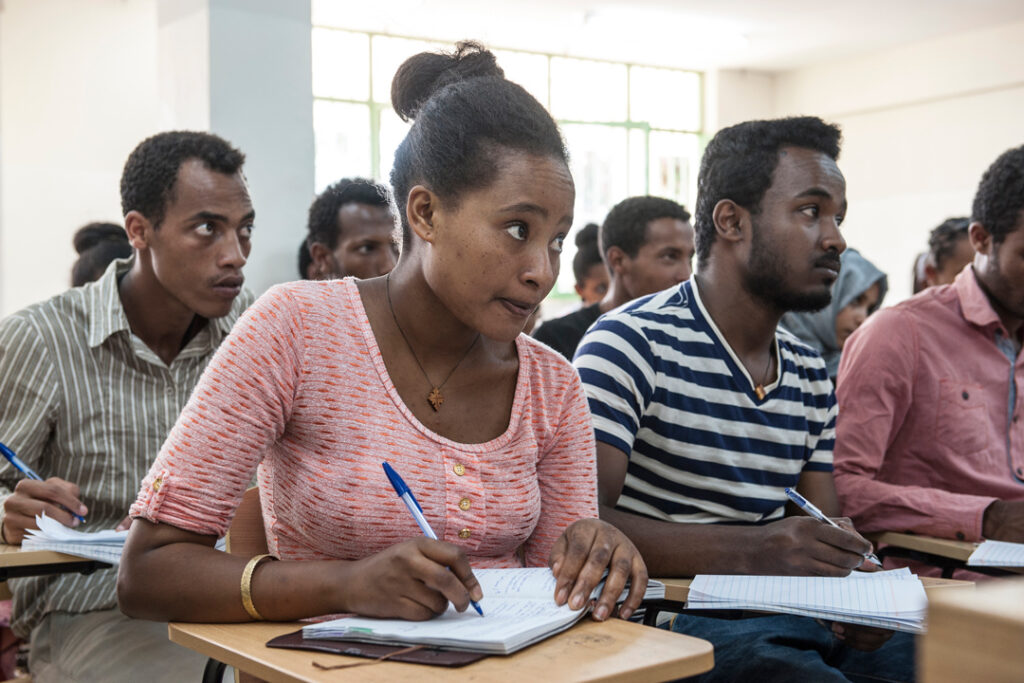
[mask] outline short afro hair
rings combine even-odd
[[[198,159],[210,170],[228,175],[232,175],[240,171],[245,159],[245,155],[218,136],[204,132],[184,131],[171,131],[157,134],[141,142],[128,157],[121,178],[121,199],[123,216],[136,210],[146,218],[158,228],[165,216],[167,205],[171,201],[179,170],[183,163],[191,159]]]
[[[333,250],[337,245],[340,236],[338,212],[345,204],[356,203],[382,207],[390,209],[391,205],[390,193],[385,186],[363,178],[345,178],[327,187],[311,204],[308,217],[308,233],[307,244],[320,243]]]
[[[840,155],[841,132],[838,126],[827,123],[816,117],[806,116],[769,120],[747,121],[721,130],[712,138],[703,155],[698,176],[698,194],[694,227],[698,264],[706,262],[716,235],[712,212],[719,201],[729,199],[756,215],[760,212],[762,198],[770,187],[781,149],[788,146],[816,150],[836,161]]]
[[[1002,242],[1006,236],[1015,231],[1021,218],[1021,212],[1024,207],[1024,145],[1006,151],[986,170],[979,184],[972,206],[972,220],[981,223],[997,244]]]
[[[671,218],[686,222],[690,220],[691,214],[681,205],[670,199],[652,196],[635,196],[621,201],[610,210],[600,230],[600,249],[602,254],[606,254],[611,247],[619,247],[631,258],[635,258],[640,248],[647,242],[647,227],[650,222],[662,218]]]
[[[966,217],[949,218],[930,232],[928,243],[929,247],[928,257],[931,264],[937,269],[942,269],[945,264],[953,255],[960,240],[968,238],[968,230],[970,219]]]

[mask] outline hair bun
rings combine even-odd
[[[599,235],[599,226],[595,223],[588,223],[576,233],[574,242],[577,248],[585,248],[592,245],[597,246]]]
[[[128,243],[127,235],[123,227],[112,223],[94,222],[86,225],[77,230],[73,237],[73,246],[77,254],[81,254],[105,241]]]
[[[434,93],[450,83],[477,77],[504,77],[504,71],[498,66],[495,56],[481,44],[474,41],[460,41],[452,52],[423,52],[408,58],[398,69],[391,84],[391,99],[393,108],[404,122],[414,119],[422,106]]]

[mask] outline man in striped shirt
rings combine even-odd
[[[12,314],[0,323],[0,438],[46,481],[25,480],[5,461],[0,468],[0,530],[5,543],[19,543],[40,513],[83,530],[107,529],[124,523],[140,483],[212,354],[253,297],[242,289],[242,269],[249,253],[254,213],[241,168],[245,156],[220,138],[205,133],[177,132],[159,134],[144,141],[129,155],[120,184],[125,227],[135,252],[131,259],[113,262],[99,280]],[[30,667],[34,680],[183,680],[200,677],[204,659],[167,641],[166,625],[128,619],[116,608],[116,567],[86,575],[41,576],[10,581],[14,597],[13,630],[31,641]],[[87,518],[82,526],[72,513]]]
[[[597,438],[601,516],[627,533],[643,554],[653,577],[724,573],[845,576],[862,562],[871,545],[854,531],[827,526],[787,506],[784,488],[795,487],[831,517],[839,513],[831,474],[836,405],[825,364],[816,352],[776,326],[786,311],[818,309],[828,304],[846,244],[838,229],[846,211],[845,181],[837,166],[840,130],[813,117],[744,123],[720,131],[709,144],[701,163],[696,219],[698,272],[691,280],[608,313],[584,336],[574,360],[587,392]],[[714,642],[717,667],[701,680],[847,680],[844,673],[882,675],[888,680],[913,680],[913,644],[904,633],[888,642],[891,632],[834,623],[827,629],[811,619],[784,615],[734,621],[682,614],[672,627]]]

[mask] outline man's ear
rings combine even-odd
[[[938,284],[938,270],[929,260],[924,267],[924,279],[927,286],[930,287],[934,286]]]
[[[423,241],[431,243],[436,239],[435,215],[439,207],[439,200],[434,193],[422,185],[417,185],[410,189],[407,200],[406,209],[408,224],[411,231]]]
[[[968,226],[968,235],[970,243],[976,254],[988,255],[993,244],[993,240],[991,235],[988,231],[980,222],[974,221]]]
[[[605,254],[605,261],[607,269],[612,276],[617,278],[621,275],[629,257],[624,250],[617,246],[610,246]]]
[[[335,272],[335,262],[332,250],[324,244],[315,241],[310,243],[309,248],[310,255],[314,266],[314,277],[317,279],[326,279],[337,276]]]
[[[749,211],[729,199],[722,199],[715,205],[712,216],[714,226],[717,237],[729,242],[738,242],[743,240],[746,233],[745,229],[749,224]]]
[[[129,241],[133,248],[139,251],[143,251],[148,248],[151,235],[154,228],[151,222],[137,210],[132,210],[124,216],[125,229]]]

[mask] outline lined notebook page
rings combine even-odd
[[[23,550],[50,550],[115,564],[119,563],[128,531],[103,530],[91,532],[83,532],[70,528],[44,515],[36,515],[37,529],[27,530],[22,545]]]
[[[922,584],[907,568],[883,572],[854,572],[844,578],[733,575],[698,575],[692,583],[687,604],[688,609],[746,609],[788,613],[880,626],[914,632],[922,631],[927,601]]]
[[[985,540],[976,548],[967,561],[967,566],[1023,567],[1024,567],[1024,544],[989,540]]]

